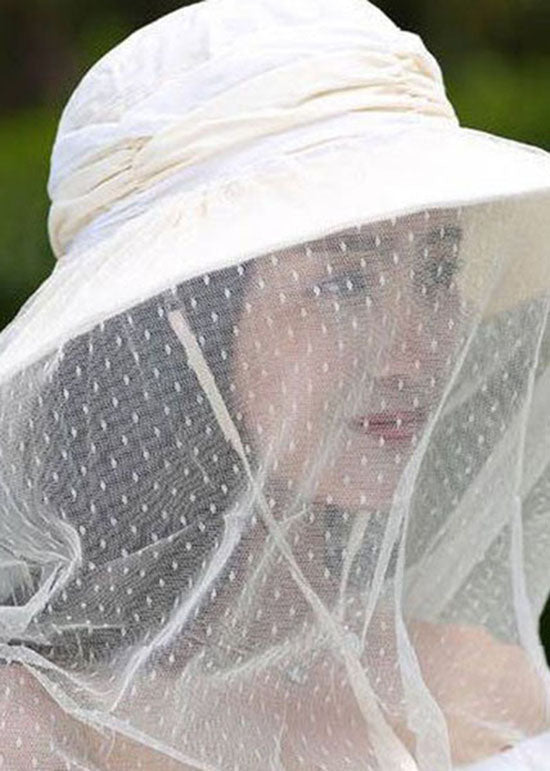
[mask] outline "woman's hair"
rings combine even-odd
[[[144,638],[166,619],[185,590],[190,589],[222,538],[224,515],[246,486],[240,458],[223,437],[183,347],[167,319],[170,311],[181,310],[196,338],[229,411],[233,413],[231,372],[233,344],[246,290],[248,267],[243,265],[188,280],[118,314],[64,344],[48,374],[48,385],[34,409],[33,430],[26,448],[30,459],[39,449],[42,460],[34,487],[42,529],[61,521],[76,533],[82,556],[70,589],[59,590],[43,612],[33,620],[25,644],[52,660],[73,662],[78,667],[115,654],[118,647]],[[43,578],[41,569],[30,567],[30,582],[16,588],[6,603],[21,606],[32,597]],[[81,620],[74,618],[74,608],[83,607]],[[43,359],[36,368],[43,371],[48,362]],[[242,432],[241,416],[233,414]],[[124,603],[115,606],[124,591]],[[69,605],[72,619],[65,618]]]

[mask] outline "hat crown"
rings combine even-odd
[[[300,50],[309,50],[331,39],[344,45],[349,42],[349,33],[354,33],[356,39],[375,41],[390,48],[397,43],[397,38],[411,37],[396,26],[385,14],[367,0],[244,0],[205,0],[168,14],[136,31],[106,54],[89,70],[73,93],[65,109],[60,126],[60,132],[74,130],[90,123],[117,120],[137,103],[155,92],[165,78],[192,72],[207,63],[241,49],[243,58],[250,54],[242,44],[259,43],[264,50],[294,44],[296,56]],[[322,38],[311,38],[312,26]]]
[[[313,126],[349,113],[405,113],[457,120],[446,96],[440,69],[418,36],[402,31],[367,0],[208,0],[172,13],[134,33],[99,61],[81,81],[63,112],[52,157],[49,192],[54,205],[50,217],[50,235],[56,255],[64,253],[77,232],[115,201],[150,186],[160,173],[202,163],[206,156],[215,157],[252,144],[257,139],[284,134],[304,125]],[[179,130],[179,134],[166,143],[161,137]],[[146,147],[155,138],[156,156]]]

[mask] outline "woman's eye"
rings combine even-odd
[[[355,272],[345,273],[331,276],[317,282],[308,292],[315,296],[336,297],[344,297],[366,292],[368,287],[366,277],[362,272]]]
[[[429,286],[438,285],[442,285],[449,288],[454,276],[458,271],[461,264],[459,259],[440,259],[432,262],[429,267],[426,284],[427,282]]]
[[[436,246],[443,243],[450,244],[458,244],[460,241],[462,233],[460,228],[453,225],[445,225],[440,227],[430,230],[426,237],[426,241],[429,246]]]

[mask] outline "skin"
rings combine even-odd
[[[100,732],[69,716],[25,667],[16,664],[0,667],[0,712],[5,718],[2,728],[2,740],[0,748],[0,767],[16,771],[80,771],[84,769],[107,771],[198,771],[195,767],[175,761],[113,731]],[[55,747],[50,747],[53,738]]]
[[[354,230],[333,242],[318,243],[258,262],[251,275],[234,347],[232,376],[237,410],[257,456],[268,466],[267,485],[276,497],[275,516],[281,518],[289,501],[299,497],[315,505],[333,504],[351,513],[388,510],[404,468],[424,430],[425,422],[406,440],[385,443],[350,426],[359,417],[385,410],[425,408],[427,417],[439,401],[471,311],[462,301],[456,278],[459,265],[461,225],[456,211],[427,216],[423,213],[363,228],[360,235]],[[502,751],[509,742],[507,722],[529,735],[545,728],[542,686],[521,648],[498,641],[482,628],[408,620],[407,628],[423,678],[445,716],[454,763],[464,763]],[[271,722],[284,715],[280,730],[280,764],[290,771],[332,771],[352,760],[355,768],[372,755],[368,729],[340,657],[328,651],[307,666],[302,682],[295,682],[279,667],[264,663],[255,678],[245,677],[226,694],[226,720],[235,719],[235,739],[239,737],[241,717],[252,726],[264,713]],[[0,695],[9,687],[8,735],[25,737],[22,747],[7,747],[7,768],[30,769],[33,756],[41,758],[41,771],[58,771],[65,767],[59,755],[49,761],[48,736],[63,737],[75,757],[88,759],[107,771],[137,770],[192,771],[194,767],[167,760],[165,756],[113,732],[106,737],[70,718],[23,667],[13,665],[0,670]],[[383,611],[372,622],[364,651],[359,657],[363,670],[383,673],[377,687],[389,707],[386,720],[412,754],[416,743],[402,716],[397,695],[394,641],[383,628]],[[277,614],[289,611],[284,602],[272,603],[267,594],[274,587],[291,597],[298,593],[288,572],[276,566],[255,606],[270,604],[270,622],[283,623]],[[295,551],[308,581],[320,591],[325,579],[320,548],[309,530],[306,545],[315,556],[308,567],[304,552]],[[167,673],[162,686],[171,689],[173,681]],[[266,544],[257,534],[257,554]],[[375,658],[382,649],[385,660]]]
[[[310,502],[335,504],[353,514],[359,510],[388,511],[402,471],[426,427],[422,424],[409,440],[381,443],[379,437],[350,431],[347,418],[394,409],[433,408],[438,404],[472,309],[462,301],[456,276],[460,265],[461,219],[455,210],[427,215],[423,213],[363,228],[360,240],[354,231],[333,242],[292,250],[274,263],[265,259],[251,276],[246,308],[239,324],[234,360],[235,392],[245,394],[242,405],[247,435],[252,435],[257,453],[268,461],[276,489],[284,489],[292,479],[290,496],[300,494]],[[511,740],[507,724],[528,734],[544,729],[543,687],[521,648],[498,641],[480,626],[429,624],[410,619],[407,626],[424,679],[445,714],[454,763],[464,763],[504,750]],[[337,767],[345,756],[368,757],[369,746],[357,702],[344,674],[337,695],[328,707],[316,694],[325,679],[334,679],[334,662],[322,662],[295,695],[272,707],[288,714],[286,738],[287,768],[298,767],[293,753],[301,745],[303,755],[319,757],[310,769]],[[397,715],[389,721],[408,749],[414,751],[416,740]],[[302,555],[303,569],[312,586],[321,587],[322,581]],[[300,703],[311,714],[320,705],[313,724],[300,718]],[[313,482],[308,486],[299,485],[313,467]],[[329,450],[323,460],[321,449],[329,431]],[[366,644],[375,649],[375,639]]]
[[[292,480],[295,492],[316,462],[314,487],[304,491],[306,499],[353,507],[388,508],[405,464],[422,430],[409,440],[381,445],[378,437],[352,431],[347,427],[347,420],[386,410],[430,408],[437,404],[446,379],[448,358],[458,345],[464,312],[453,272],[459,265],[460,222],[455,211],[427,217],[422,213],[364,228],[359,236],[355,230],[336,240],[290,251],[274,265],[264,259],[252,276],[234,353],[234,375],[237,394],[242,394],[247,430],[263,457],[275,456],[278,467],[271,473],[285,484]],[[327,446],[327,436],[331,436],[322,470],[318,468],[321,447]]]

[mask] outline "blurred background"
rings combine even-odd
[[[46,188],[51,148],[62,107],[87,68],[133,30],[187,3],[178,0],[0,0],[0,172],[0,329],[6,325],[19,308],[51,271],[54,261],[48,245],[46,226],[48,202]],[[442,66],[448,92],[462,124],[550,149],[550,0],[374,0],[399,26],[419,33]],[[541,621],[542,638],[550,657],[550,605]]]

